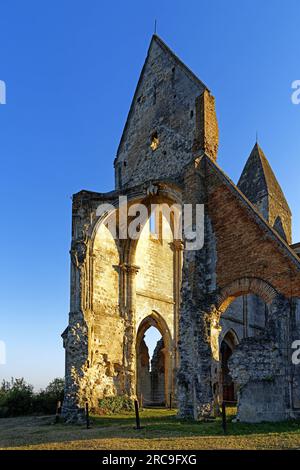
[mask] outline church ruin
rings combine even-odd
[[[71,295],[69,325],[62,335],[66,354],[66,386],[63,413],[67,420],[79,419],[87,401],[96,410],[101,397],[122,395],[140,399],[142,395],[157,403],[168,405],[171,396],[177,404],[179,416],[196,419],[213,415],[222,401],[238,402],[238,420],[252,422],[281,420],[300,416],[300,366],[292,363],[293,341],[300,339],[300,244],[291,244],[291,213],[284,195],[260,146],[255,144],[237,185],[233,183],[217,164],[218,130],[214,98],[209,90],[178,58],[158,36],[154,35],[141,73],[115,159],[115,190],[108,193],[99,193],[83,190],[73,196],[71,259]],[[132,219],[130,212],[138,202],[146,206],[204,205],[204,244],[199,250],[186,249],[186,240],[174,237],[173,226],[159,210],[144,223],[137,239],[115,236],[109,228],[108,219],[117,220],[117,233],[120,234],[120,196],[128,198],[128,223]],[[161,335],[150,365],[149,352],[144,340],[145,334],[150,327],[156,327]],[[100,215],[97,211],[100,205],[107,205],[107,210]]]

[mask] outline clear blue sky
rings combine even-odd
[[[69,305],[69,256],[71,212],[71,195],[83,188],[98,191],[108,191],[114,187],[113,162],[121,133],[153,30],[155,16],[158,22],[158,34],[207,85],[215,95],[220,129],[219,163],[231,178],[236,182],[253,145],[258,130],[259,140],[285,192],[294,215],[294,241],[300,241],[299,197],[300,193],[300,106],[291,104],[291,82],[300,78],[299,37],[300,2],[296,0],[226,0],[114,1],[40,0],[5,0],[0,5],[0,77],[7,84],[7,105],[0,105],[1,225],[0,237],[1,249],[0,283],[1,287],[0,338],[7,344],[7,365],[0,367],[0,377],[23,376],[38,387],[44,386],[52,377],[64,375],[64,356],[60,335],[66,325]]]

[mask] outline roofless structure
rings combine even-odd
[[[171,393],[180,417],[197,419],[217,413],[219,404],[225,400],[238,403],[238,418],[242,421],[271,421],[300,416],[300,367],[292,363],[293,341],[300,338],[300,264],[298,244],[291,245],[291,213],[283,193],[261,148],[255,144],[237,186],[228,177],[217,164],[218,144],[218,128],[214,98],[209,90],[158,36],[154,35],[137,85],[114,163],[115,171],[115,189],[107,194],[83,190],[73,196],[71,259],[71,295],[69,324],[63,335],[66,357],[66,386],[63,414],[70,421],[81,419],[86,401],[97,411],[100,399],[107,396],[143,397],[144,404],[167,404]],[[141,222],[139,237],[119,237],[125,222],[131,223],[137,203],[148,207],[202,205],[204,241],[197,249],[190,249],[186,235],[181,239],[175,238],[174,223],[159,210]],[[161,335],[151,359],[144,335],[150,327],[156,328]],[[125,221],[120,222],[120,196],[127,198],[128,210]],[[115,220],[117,224],[115,234],[110,223]],[[99,213],[99,205],[107,208]]]

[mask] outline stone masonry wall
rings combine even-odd
[[[174,332],[174,252],[172,248],[172,233],[165,219],[163,221],[165,229],[164,239],[157,238],[150,233],[149,224],[149,220],[145,227],[137,245],[135,257],[135,263],[139,268],[136,277],[136,327],[138,328],[142,320],[154,311],[160,314],[167,324],[170,332],[173,338]]]
[[[288,349],[291,314],[289,301],[282,296],[278,296],[269,307],[270,312],[264,335],[245,339],[234,351],[229,362],[230,373],[238,388],[238,413],[237,418],[242,421],[250,422],[273,421],[280,421],[288,418],[292,405],[288,383],[291,379],[291,363]]]
[[[178,375],[178,390],[179,416],[188,417],[195,419],[211,415],[213,408],[213,399],[211,379],[212,353],[210,335],[211,318],[208,313],[214,300],[215,282],[216,260],[215,237],[209,216],[205,205],[204,229],[205,233],[205,243],[201,250],[184,250],[184,256],[182,280],[180,319],[179,347],[180,353],[180,367]],[[184,180],[183,202],[193,204],[206,204],[206,189],[205,176],[201,167],[201,159],[197,159],[193,164],[187,167]]]
[[[206,89],[196,100],[196,131],[195,133],[196,137],[193,150],[203,150],[205,154],[214,160],[217,160],[218,146],[218,125],[215,110],[215,99]]]
[[[230,372],[233,379],[238,385],[238,420],[245,422],[278,421],[283,420],[287,418],[287,404],[285,398],[285,393],[286,385],[284,375],[284,363],[276,344],[268,339],[248,338],[243,341],[241,345],[237,346],[229,362]]]
[[[192,78],[183,65],[176,59],[172,53],[163,46],[160,40],[154,37],[141,76],[134,98],[118,151],[117,159],[115,163],[116,173],[116,187],[133,186],[145,181],[179,176],[183,168],[192,159],[192,150],[196,140],[196,98],[204,93],[205,87],[199,80]],[[216,158],[218,143],[217,123],[215,115],[214,100],[206,89],[205,96],[198,102],[197,115],[203,118],[197,121],[201,128],[197,130],[198,141],[197,148],[208,149],[213,153],[213,158]],[[155,151],[151,147],[151,141],[155,134],[159,142]],[[203,112],[206,106],[208,111]]]

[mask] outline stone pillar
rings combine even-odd
[[[182,298],[180,318],[180,365],[177,378],[178,390],[179,416],[192,419],[200,419],[209,415],[213,412],[213,400],[211,380],[211,369],[212,357],[210,339],[210,323],[208,320],[208,310],[205,306],[204,302],[197,302],[194,295],[193,290],[194,278],[190,279],[191,274],[198,264],[199,258],[197,252],[185,252],[184,261],[182,289]],[[201,291],[201,284],[198,289]]]
[[[85,373],[85,368],[89,367],[88,360],[88,328],[86,320],[83,313],[85,308],[87,299],[85,294],[86,290],[87,275],[86,256],[88,248],[87,239],[82,236],[77,240],[73,240],[70,253],[71,257],[71,295],[69,321],[69,325],[65,336],[66,360],[65,395],[62,410],[62,414],[67,421],[80,421],[83,417],[85,396],[82,387],[82,383]]]
[[[199,222],[193,217],[192,226],[193,232],[199,236],[203,235],[204,244],[199,243],[192,248],[185,238],[185,247],[183,257],[181,300],[179,327],[179,340],[180,366],[178,374],[178,392],[179,416],[195,419],[200,419],[212,413],[213,409],[213,400],[211,378],[212,355],[210,337],[210,317],[211,305],[215,304],[215,262],[216,256],[215,239],[208,212],[207,203],[207,191],[206,168],[205,160],[199,154],[186,170],[184,177],[183,204],[190,204],[195,215],[197,205],[201,203],[204,207],[204,217]],[[185,225],[185,209],[183,215],[184,227]]]
[[[200,310],[198,314],[197,322],[197,330],[196,343],[198,360],[196,366],[195,388],[194,403],[194,419],[199,419],[208,417],[212,415],[214,411],[214,401],[212,388],[211,367],[213,362],[211,346],[210,331],[211,330],[210,323],[210,313],[207,313],[208,309],[204,310]]]
[[[174,303],[174,335],[173,342],[174,346],[170,352],[172,353],[170,357],[171,367],[171,372],[174,371],[173,378],[174,379],[170,378],[171,391],[174,397],[176,396],[176,377],[179,366],[179,351],[178,347],[179,335],[179,314],[181,299],[182,268],[182,255],[184,247],[182,240],[173,240],[172,246],[174,253]]]
[[[132,265],[125,265],[126,273],[126,281],[127,286],[126,293],[126,315],[125,322],[124,345],[124,364],[126,373],[126,377],[125,381],[126,383],[125,387],[129,396],[134,397],[136,396],[136,274],[138,273],[139,267]]]
[[[273,337],[278,349],[282,364],[282,369],[280,375],[276,380],[282,388],[282,392],[284,395],[284,401],[287,413],[292,408],[291,395],[292,369],[291,354],[292,332],[291,330],[292,322],[292,308],[291,301],[282,295],[278,295],[272,303],[270,308],[268,321],[266,327],[268,332]]]
[[[223,400],[223,395],[222,376],[220,356],[220,341],[219,339],[222,329],[220,325],[220,318],[221,314],[218,310],[213,307],[210,314],[208,315],[208,319],[210,323],[210,341],[212,354],[211,375],[211,379],[213,396],[214,416],[218,416],[220,413],[220,406]]]
[[[124,263],[120,263],[118,267],[119,281],[119,301],[120,313],[125,319],[127,315],[126,307],[127,309],[127,279],[126,264]]]

